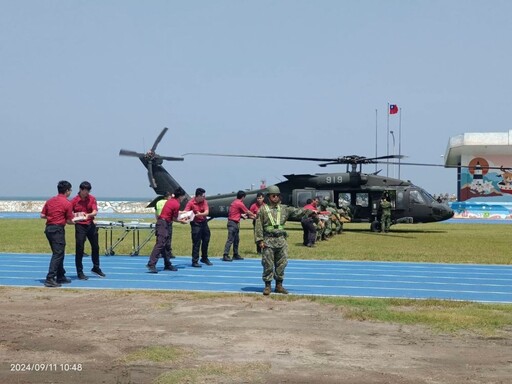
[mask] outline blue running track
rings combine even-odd
[[[449,264],[388,262],[295,260],[291,259],[286,270],[285,287],[294,295],[311,295],[424,299],[428,298],[484,302],[512,303],[512,266],[501,265]],[[89,289],[199,291],[261,294],[264,285],[261,279],[262,267],[259,259],[246,259],[242,261],[224,262],[212,258],[213,267],[192,268],[190,257],[178,257],[172,260],[178,272],[163,271],[163,260],[158,261],[158,274],[148,274],[146,267],[147,257],[137,256],[123,256],[101,257],[101,267],[107,277],[101,278],[89,272],[91,265],[89,257],[84,257],[84,271],[90,277],[86,282],[77,279],[74,263],[74,255],[66,255],[65,268],[72,283],[63,285],[64,288]],[[29,254],[12,254],[0,253],[0,286],[42,287],[51,255]]]

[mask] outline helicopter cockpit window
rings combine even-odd
[[[435,200],[433,196],[431,195],[426,191],[422,189],[421,192],[423,196],[428,203],[432,203]]]
[[[356,193],[356,205],[359,206],[364,207],[368,207],[369,203],[368,193]]]
[[[425,204],[425,200],[418,190],[411,190],[410,193],[410,199],[412,203],[421,204]]]

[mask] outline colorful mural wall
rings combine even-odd
[[[449,204],[454,212],[454,219],[480,219],[503,220],[512,220],[512,203],[507,204],[507,203],[498,204],[481,202],[475,202],[473,203],[465,201],[467,202],[452,202]]]
[[[463,155],[460,162],[469,166],[461,168],[460,181],[460,201],[451,204],[452,209],[455,211],[455,217],[459,217],[497,219],[512,219],[512,168],[506,168],[512,165],[512,156],[498,155],[472,156],[467,155]]]
[[[512,202],[512,168],[504,168],[510,165],[512,160],[510,156],[491,156],[489,155],[476,157],[464,155],[463,154],[461,164],[467,164],[468,166],[461,169],[460,191],[461,201],[483,197],[494,198],[493,201],[503,201]]]

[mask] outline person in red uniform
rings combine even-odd
[[[246,192],[239,190],[236,199],[231,204],[228,213],[228,221],[227,225],[228,231],[228,237],[225,246],[222,261],[226,261],[230,262],[234,260],[244,260],[239,254],[239,242],[240,240],[239,235],[240,221],[242,217],[244,218],[249,217],[253,219],[257,217],[244,205],[243,201],[246,196]],[[230,248],[233,244],[233,258],[229,257]]]
[[[250,207],[249,209],[256,217],[258,213],[260,208],[264,205],[265,205],[264,200],[264,195],[262,192],[258,192],[256,198],[256,200]],[[259,244],[259,243],[256,244],[256,249],[259,256],[261,253],[261,248]],[[255,227],[255,219],[253,219],[253,227]]]
[[[301,225],[303,229],[303,245],[309,247],[314,247],[316,242],[317,232],[317,228],[316,223],[318,220],[317,215],[318,211],[317,206],[318,201],[315,197],[315,199],[308,199],[303,209],[311,211],[311,212],[303,216],[301,220]]]
[[[201,257],[200,262],[210,266],[213,265],[210,261],[208,255],[208,250],[211,233],[208,224],[209,207],[205,197],[205,190],[202,188],[197,188],[195,194],[194,198],[187,202],[185,209],[185,211],[193,211],[194,215],[194,219],[190,223],[191,227],[192,249],[192,266],[198,268],[202,266],[199,263],[199,251],[201,248]]]
[[[313,211],[318,212],[318,204],[319,200],[318,197],[313,198],[315,199],[308,199],[304,208],[305,209]]]
[[[83,271],[83,264],[84,248],[86,239],[89,240],[91,247],[91,257],[93,266],[91,272],[101,277],[106,277],[100,267],[98,231],[94,221],[98,211],[96,198],[89,193],[92,187],[88,181],[85,181],[80,184],[78,194],[71,200],[72,210],[75,216],[75,240],[76,244],[75,263],[78,279],[83,280],[89,280]]]
[[[166,246],[169,238],[169,225],[172,225],[173,221],[184,223],[187,223],[186,219],[178,219],[180,204],[186,194],[184,190],[179,186],[174,192],[174,196],[167,200],[157,220],[155,229],[157,240],[155,245],[151,253],[147,267],[150,273],[158,273],[156,266],[158,259],[163,252],[164,256],[164,261],[165,263],[164,270],[177,271],[177,268],[173,266],[170,260],[170,248]]]
[[[260,208],[265,204],[264,201],[264,195],[262,192],[258,192],[256,197],[256,201],[250,206],[249,210],[256,216]]]
[[[66,241],[65,236],[65,224],[73,224],[73,216],[71,203],[67,200],[71,193],[71,184],[67,181],[63,180],[58,182],[57,188],[59,194],[46,201],[41,212],[40,217],[46,220],[45,234],[47,238],[52,251],[52,255],[49,266],[49,270],[44,283],[45,287],[60,287],[62,283],[69,283],[72,281],[65,276],[64,261]]]
[[[157,220],[167,200],[171,198],[172,197],[172,193],[170,192],[166,192],[165,195],[161,196],[161,199],[156,202],[155,207],[155,214],[156,220]],[[173,236],[172,229],[172,225],[170,225],[168,229],[169,229],[169,239],[167,244],[166,245],[167,248],[169,248],[170,254],[170,258],[176,258],[173,254],[171,245],[172,241],[172,234]]]

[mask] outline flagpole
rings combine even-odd
[[[378,111],[379,110],[375,109],[375,157],[378,157]],[[375,165],[375,172],[377,172],[377,162]]]
[[[391,104],[387,103],[387,133],[386,137],[387,147],[386,156],[389,156],[389,121],[390,105]],[[387,158],[386,164],[387,162],[386,176],[389,177],[389,158]]]
[[[401,123],[401,119],[402,109],[400,106],[399,111],[399,151],[398,170],[398,179],[400,179],[401,161]]]

